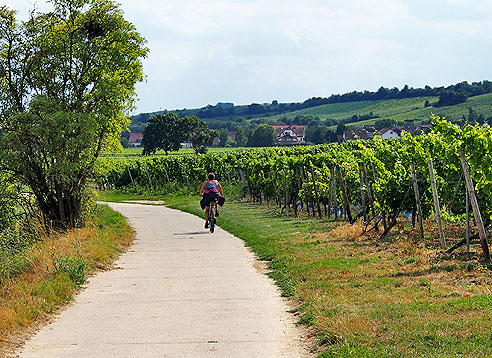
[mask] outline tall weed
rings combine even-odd
[[[58,275],[61,274],[68,274],[70,280],[78,285],[80,285],[84,283],[86,279],[86,273],[87,267],[86,262],[83,258],[79,257],[70,256],[64,255],[60,255],[62,256],[52,258],[53,268],[54,273]]]

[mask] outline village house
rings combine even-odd
[[[371,138],[375,135],[363,128],[354,128],[344,131],[343,136],[343,141],[348,140],[365,139],[369,139]]]
[[[420,124],[418,125],[416,130],[421,133],[423,133],[425,134],[430,132],[431,128],[431,124]]]
[[[272,126],[274,130],[277,135],[277,143],[280,144],[290,145],[297,144],[305,144],[305,126],[300,125],[298,126],[280,126]]]
[[[143,133],[135,133],[131,132],[129,138],[129,144],[134,147],[141,146],[143,137]]]
[[[396,129],[383,128],[381,129],[375,133],[375,136],[378,136],[382,138],[383,139],[398,138],[400,135],[399,131]]]
[[[405,125],[401,125],[390,128],[383,128],[373,133],[371,130],[372,125],[366,125],[361,128],[352,128],[347,130],[343,132],[343,135],[338,135],[338,142],[349,140],[364,139],[370,139],[376,136],[383,138],[381,139],[397,138],[401,136],[403,132],[408,132],[414,135],[418,135],[424,133],[430,133],[431,124],[407,124]]]
[[[236,137],[237,131],[229,131],[229,135],[228,133],[229,138],[231,141],[235,141],[236,139]]]

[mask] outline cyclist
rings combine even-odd
[[[224,202],[224,199],[222,195],[222,188],[219,182],[215,178],[214,172],[208,173],[208,179],[204,181],[200,189],[199,194],[200,196],[204,195],[200,202],[202,210],[205,209],[205,228],[208,228],[209,223],[208,220],[208,216],[210,207],[210,203],[218,197],[219,199],[219,205],[222,206]],[[218,207],[216,207],[216,215],[218,218],[219,214]]]

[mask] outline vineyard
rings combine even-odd
[[[276,203],[283,213],[318,216],[353,223],[362,218],[366,231],[375,231],[383,239],[405,216],[418,229],[420,236],[429,235],[429,228],[424,228],[423,219],[434,218],[439,229],[435,244],[450,251],[469,242],[481,242],[484,261],[490,262],[486,233],[492,211],[492,165],[490,155],[492,151],[492,131],[490,127],[472,126],[461,128],[437,117],[432,117],[432,132],[426,135],[416,136],[406,133],[396,140],[349,141],[342,144],[284,148],[268,148],[194,156],[179,156],[127,158],[103,158],[98,163],[94,179],[103,188],[148,187],[153,189],[168,190],[175,188],[187,188],[192,192],[197,191],[207,172],[214,171],[219,180],[225,183],[236,183],[242,185],[244,195],[254,201]],[[449,249],[443,224],[471,225],[468,219],[473,216],[477,230],[465,230],[468,237]]]

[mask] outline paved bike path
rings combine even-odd
[[[51,357],[234,357],[297,357],[310,356],[302,346],[299,333],[285,303],[271,280],[254,268],[255,258],[245,247],[241,240],[219,228],[212,234],[203,228],[204,221],[195,216],[161,206],[111,203],[111,207],[125,215],[137,233],[134,245],[116,263],[117,268],[91,277],[85,289],[76,297],[76,302],[61,313],[54,322],[41,329],[20,351],[20,357]]]

